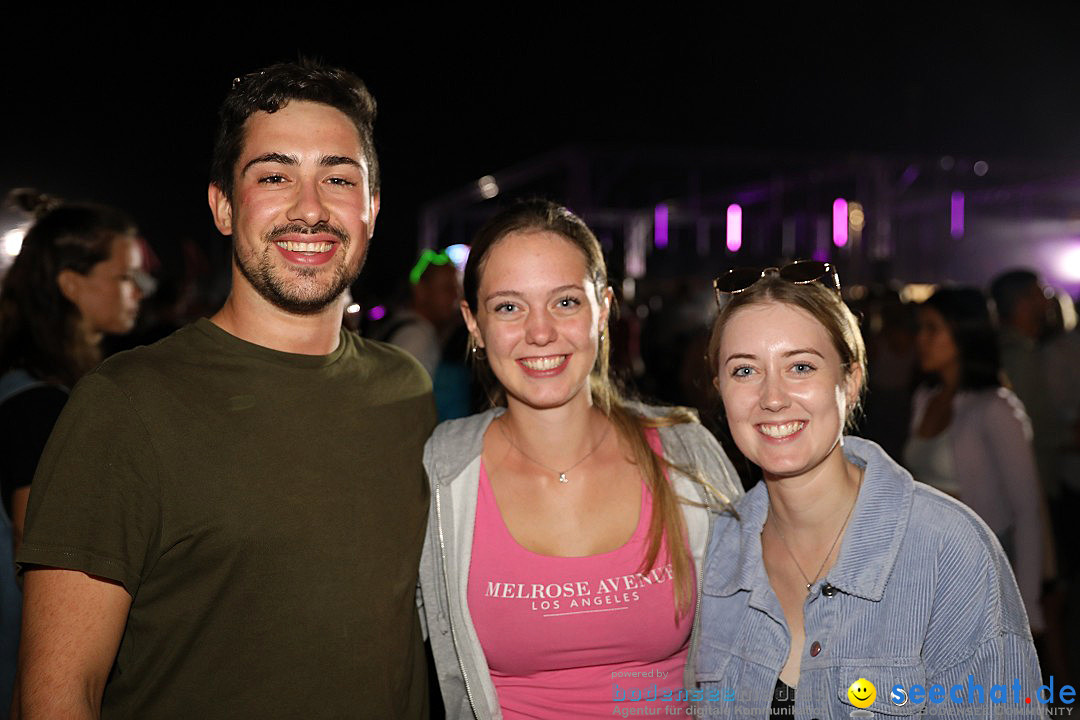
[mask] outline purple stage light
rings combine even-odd
[[[848,241],[848,202],[843,198],[836,198],[833,204],[833,242],[836,247],[844,247]]]
[[[669,210],[667,204],[661,203],[656,205],[654,212],[654,246],[657,248],[666,248],[668,245],[668,228]]]
[[[729,251],[735,252],[740,249],[742,242],[742,208],[737,204],[734,203],[728,206],[727,211],[726,246]]]
[[[375,321],[381,320],[386,314],[386,308],[381,305],[377,305],[368,310],[368,316],[370,320]]]
[[[950,234],[954,239],[958,239],[964,236],[965,212],[965,204],[964,193],[961,191],[955,191],[951,194],[950,209]]]

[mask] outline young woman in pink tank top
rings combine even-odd
[[[703,549],[707,541],[710,509],[725,511],[740,490],[723,450],[687,410],[647,408],[622,399],[609,381],[607,325],[612,299],[600,245],[585,224],[565,208],[543,201],[527,201],[500,213],[478,233],[465,272],[462,312],[469,330],[472,353],[492,400],[493,410],[439,426],[428,445],[424,459],[432,488],[432,514],[421,570],[424,609],[448,718],[581,718],[641,715],[683,716],[694,693],[684,683],[684,670],[690,655]]]

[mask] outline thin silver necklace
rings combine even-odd
[[[809,593],[813,584],[818,581],[827,562],[831,556],[850,519],[857,500],[862,480],[860,476],[854,498],[842,524],[833,541],[827,553],[819,567],[813,579],[809,579],[796,558],[778,524],[774,522],[771,527],[775,530],[781,540],[782,544],[789,555],[806,584],[806,588]],[[770,504],[770,515],[772,514]]]
[[[512,437],[503,426],[500,418],[499,426],[500,430],[514,449],[531,462],[552,472],[557,474],[557,478],[559,482],[564,484],[568,482],[567,474],[586,460],[602,445],[611,427],[611,423],[606,423],[604,432],[599,440],[585,455],[572,465],[561,471],[546,464],[530,456],[517,446]]]

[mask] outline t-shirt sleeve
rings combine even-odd
[[[0,406],[0,435],[3,439],[3,451],[0,457],[0,474],[3,484],[2,491],[5,508],[10,512],[11,497],[15,490],[30,485],[43,450],[68,396],[66,391],[56,386],[48,385],[26,390],[12,397]]]
[[[155,556],[160,537],[161,515],[158,488],[158,465],[145,427],[127,395],[110,379],[92,372],[76,386],[43,453],[31,490],[23,544],[15,558],[21,570],[30,564],[74,570],[120,582],[134,596],[144,571]]]

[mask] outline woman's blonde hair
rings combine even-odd
[[[857,366],[863,371],[857,394],[858,400],[851,404],[844,425],[849,428],[854,424],[867,383],[866,352],[858,321],[838,292],[818,282],[796,284],[771,272],[746,289],[730,295],[715,319],[708,348],[708,359],[714,378],[719,368],[719,351],[724,329],[735,312],[747,306],[769,303],[785,303],[805,311],[823,326],[839,356],[847,377]]]
[[[702,484],[720,505],[729,505],[728,499],[708,484],[695,469],[676,466],[651,448],[644,433],[645,429],[666,427],[698,421],[693,412],[684,408],[673,408],[659,417],[647,417],[635,411],[617,387],[609,373],[610,338],[608,332],[602,332],[596,359],[589,380],[594,405],[608,418],[620,436],[632,450],[635,463],[641,470],[653,499],[646,554],[639,572],[647,572],[654,567],[666,537],[674,578],[674,595],[677,614],[685,614],[690,608],[694,595],[693,560],[685,542],[686,530],[679,498],[665,476],[665,469],[673,468]],[[464,298],[473,314],[477,314],[479,285],[490,251],[511,233],[527,231],[544,231],[556,233],[581,251],[585,259],[587,277],[593,282],[598,302],[602,305],[608,284],[606,265],[599,242],[585,223],[568,209],[550,201],[533,199],[520,201],[497,215],[481,228],[473,242],[463,277]],[[484,360],[475,360],[474,365],[493,407],[506,405],[505,391]],[[478,353],[469,352],[474,359]],[[474,347],[470,337],[470,350]]]

